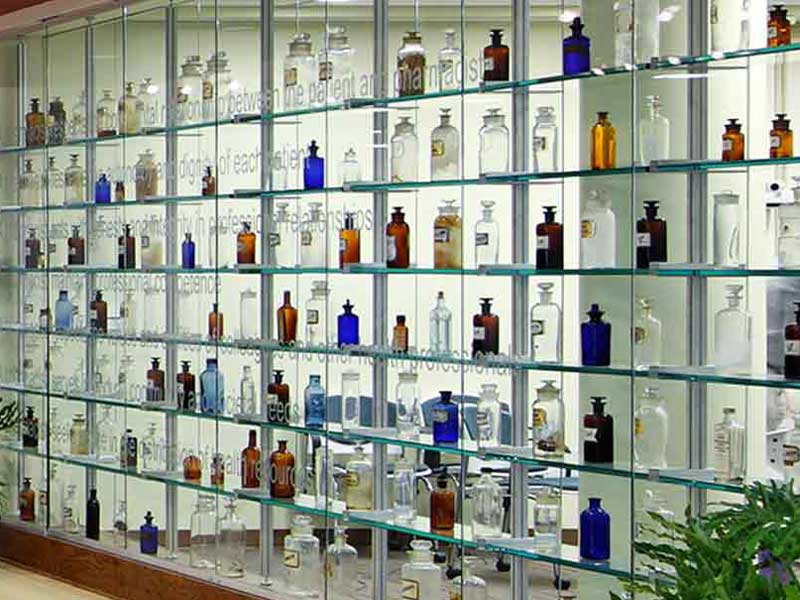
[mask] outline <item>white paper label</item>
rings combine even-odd
[[[733,141],[727,138],[723,140],[723,151],[730,152],[733,148]]]
[[[544,320],[531,320],[531,335],[543,335],[545,331],[544,324]]]
[[[473,328],[473,339],[479,341],[485,340],[485,328],[481,326],[477,326]]]
[[[649,248],[651,244],[651,238],[650,233],[637,233],[635,241],[637,248]]]
[[[449,229],[445,227],[434,228],[434,243],[448,243],[450,240]]]
[[[597,442],[597,438],[598,428],[586,427],[584,429],[584,433],[583,437],[584,441],[593,442]]]
[[[484,70],[486,71],[490,71],[494,70],[495,66],[495,65],[493,57],[485,57],[484,60]]]
[[[387,236],[386,241],[386,255],[387,261],[393,261],[397,259],[397,253],[396,240],[395,236]]]
[[[406,579],[401,579],[401,600],[420,600],[420,585],[417,581]]]
[[[585,219],[581,221],[581,239],[587,239],[594,238],[596,230],[596,224],[594,220],[589,219]]]
[[[475,237],[475,246],[489,246],[489,232],[476,232]]]
[[[768,28],[768,39],[773,40],[773,39],[777,39],[778,35],[778,31],[776,27],[773,26]]]
[[[142,249],[149,248],[150,244],[150,239],[148,235],[142,235],[141,238],[141,245]]]
[[[275,247],[281,244],[281,238],[280,233],[270,233],[268,238],[270,247]],[[238,245],[237,243],[237,247],[238,249]]]
[[[800,356],[800,340],[785,340],[785,356]]]
[[[431,412],[433,423],[447,423],[449,419],[449,413],[445,410],[439,409],[435,409]]]
[[[311,231],[304,231],[302,232],[301,233],[301,245],[305,246],[309,246],[312,244],[312,240],[313,236]]]
[[[545,250],[549,249],[549,236],[537,236],[536,241],[536,250]]]
[[[339,238],[339,250],[340,252],[344,252],[347,248],[347,240],[343,238]]]
[[[319,323],[319,311],[315,309],[308,309],[307,312],[307,324],[314,325]]]
[[[781,140],[780,136],[775,135],[770,137],[770,146],[772,149],[776,149],[780,148],[781,144]]]

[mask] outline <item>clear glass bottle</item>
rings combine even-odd
[[[533,509],[533,525],[534,529],[533,546],[538,552],[551,553],[557,552],[560,546],[561,531],[560,520],[562,507],[560,489],[551,486],[531,488],[534,496]]]
[[[412,372],[399,372],[399,379],[395,392],[397,415],[396,422],[398,430],[398,436],[402,439],[418,439],[422,421],[422,413],[417,373]]]
[[[559,170],[560,152],[558,142],[558,126],[556,122],[555,109],[551,106],[538,106],[532,134],[532,144],[533,172],[538,173],[554,172]]]
[[[141,111],[139,108],[135,82],[130,81],[125,84],[125,90],[124,94],[119,100],[118,104],[119,126],[119,132],[122,134],[138,134],[141,130],[141,124],[140,119]]]
[[[224,577],[235,578],[240,578],[244,576],[246,560],[247,529],[245,523],[236,513],[236,500],[232,497],[225,499],[225,513],[220,519],[218,528],[219,532],[219,570]]]
[[[325,50],[320,52],[318,78],[325,91],[325,97],[328,103],[338,103],[358,96],[359,81],[357,80],[355,71],[356,51],[349,43],[345,26],[328,25],[327,45]]]
[[[425,50],[422,44],[422,38],[420,33],[416,31],[407,31],[403,37],[402,45],[399,49],[397,57],[396,85],[397,95],[401,97],[421,95],[425,93],[425,81],[426,61]]]
[[[288,211],[288,202],[276,202],[276,210],[273,216],[273,229],[269,236],[269,241],[271,252],[271,264],[275,266],[284,267],[294,267],[297,263],[297,238],[296,227],[293,223],[292,215]]]
[[[330,508],[332,502],[339,498],[339,488],[335,473],[336,469],[333,449],[329,448],[321,448],[316,451],[313,473],[314,472],[315,505],[317,509],[325,510]]]
[[[346,464],[345,486],[344,495],[347,508],[351,510],[371,510],[373,505],[373,474],[372,463],[364,452],[363,446],[359,443],[356,447],[353,457]]]
[[[117,104],[112,94],[112,90],[104,89],[103,96],[99,101],[97,107],[97,137],[106,137],[116,135],[117,131]]]
[[[198,493],[196,505],[190,519],[190,566],[202,569],[214,569],[217,564],[216,556],[217,520],[214,495]]]
[[[649,298],[641,298],[636,301],[639,307],[634,324],[634,354],[635,366],[640,367],[656,366],[662,363],[662,323],[653,316],[653,300]]]
[[[662,113],[662,102],[660,96],[650,94],[646,99],[646,108],[639,123],[640,147],[641,162],[645,164],[660,160],[668,160],[670,156],[670,122]]]
[[[259,315],[258,296],[256,291],[248,287],[240,293],[240,338],[246,340],[260,337],[259,325],[260,323]]]
[[[449,588],[449,600],[488,600],[488,589],[485,580],[473,574],[471,564],[474,559],[468,558],[462,559],[462,574],[454,578],[451,582]]]
[[[359,578],[357,566],[358,560],[358,551],[347,542],[346,530],[337,523],[335,527],[334,542],[327,547],[325,557],[326,583],[329,593],[333,593],[342,598],[351,597],[359,582]]]
[[[153,197],[158,196],[158,188],[159,184],[158,167],[155,162],[155,158],[153,153],[149,148],[141,153],[135,166],[135,187],[136,199],[140,201]]]
[[[61,506],[63,528],[66,533],[75,534],[80,533],[80,507],[79,507],[75,484],[69,484]]]
[[[419,144],[414,125],[407,116],[401,116],[399,122],[395,124],[394,134],[391,139],[391,181],[398,182],[418,181],[419,177],[418,169],[419,159]]]
[[[462,222],[455,199],[444,199],[439,207],[439,213],[435,219],[433,236],[434,246],[434,269],[459,269],[463,266],[462,253]]]
[[[240,381],[240,413],[247,415],[258,415],[258,408],[256,400],[256,387],[255,382],[252,376],[252,368],[248,365],[244,365],[243,370],[242,377]]]
[[[146,434],[141,441],[141,459],[142,471],[157,471],[166,469],[163,442],[160,438],[157,431],[157,424],[154,422],[149,422],[147,428]]]
[[[127,523],[127,502],[124,500],[120,500],[118,507],[113,517],[112,526],[112,536],[114,546],[118,548],[126,548],[128,526]]]
[[[497,264],[499,259],[499,226],[493,215],[493,209],[495,202],[491,200],[485,199],[481,201],[482,211],[482,218],[476,222],[474,231],[475,235],[475,266]]]
[[[637,468],[648,469],[658,469],[667,467],[666,450],[669,431],[669,418],[658,388],[650,386],[645,388],[639,396],[637,409],[634,414],[634,457]]]
[[[70,165],[65,169],[64,176],[65,174],[64,205],[84,203],[85,199],[85,192],[84,171],[78,164],[78,154],[70,154]]]
[[[457,180],[460,175],[460,135],[458,131],[451,123],[450,109],[440,109],[440,124],[431,132],[431,180]]]
[[[42,194],[42,175],[33,169],[33,161],[30,159],[25,159],[25,163],[24,170],[19,179],[19,205],[26,207],[40,206],[44,201]]]
[[[477,405],[476,415],[477,435],[478,446],[488,448],[500,446],[501,426],[501,407],[497,391],[497,385],[492,383],[486,383],[481,385],[481,390]]]
[[[472,493],[473,534],[475,538],[484,537],[499,537],[502,533],[503,503],[503,491],[499,484],[493,479],[491,467],[482,467],[480,480],[473,486]]]
[[[713,433],[713,454],[715,478],[720,481],[740,481],[744,479],[745,473],[745,428],[735,419],[736,409],[726,406],[723,410],[723,421],[715,423]]]
[[[483,125],[479,132],[479,174],[509,172],[509,144],[510,136],[509,131],[505,124],[505,118],[498,108],[490,108],[483,117]]]
[[[730,372],[748,373],[751,369],[751,353],[752,319],[751,315],[741,308],[743,285],[739,284],[729,284],[725,286],[728,306],[718,311],[714,317],[714,365],[720,370]]]
[[[65,177],[63,172],[56,165],[54,156],[48,157],[48,166],[45,175],[45,179],[47,187],[47,201],[48,205],[52,206],[60,204],[65,199]]]
[[[533,404],[533,433],[534,455],[544,457],[560,457],[564,455],[565,449],[565,410],[560,391],[555,385],[555,380],[543,380],[543,386],[537,389],[537,397]]]
[[[410,544],[412,549],[409,562],[405,563],[401,569],[401,598],[436,599],[441,597],[441,568],[433,562],[432,542],[428,540],[413,540]]]
[[[532,307],[530,318],[531,352],[532,361],[541,362],[560,362],[561,358],[562,337],[561,332],[562,318],[561,309],[553,300],[553,290],[554,284],[549,282],[538,283],[539,295],[539,302]]]
[[[202,78],[203,63],[199,55],[188,55],[181,67],[181,73],[178,79],[176,94],[176,113],[175,117],[178,124],[187,124],[198,123],[202,121],[203,77]]]
[[[307,33],[298,32],[292,38],[289,44],[289,54],[285,57],[283,69],[284,110],[296,110],[313,105],[312,90],[318,80],[318,73],[316,61],[312,53],[311,35]]]
[[[286,579],[286,584],[290,592],[301,595],[317,595],[320,591],[322,567],[319,550],[320,546],[318,538],[314,535],[310,516],[297,514],[293,518],[291,532],[284,540],[283,563]]]
[[[311,297],[306,302],[303,314],[305,322],[305,341],[308,346],[323,346],[331,342],[335,337],[328,327],[328,301],[330,290],[326,281],[320,280],[312,282]]]
[[[140,124],[143,129],[157,127],[163,123],[161,112],[161,106],[159,106],[159,89],[157,85],[153,83],[151,78],[147,77],[140,81],[137,99],[137,103],[140,113]]]
[[[117,426],[112,417],[110,406],[103,406],[102,416],[95,426],[96,438],[93,445],[92,452],[95,457],[100,461],[105,462],[114,462],[119,460],[119,435]]]
[[[356,152],[353,147],[349,147],[345,153],[339,167],[342,184],[361,182],[361,168],[357,158]]]
[[[714,206],[714,265],[736,267],[742,265],[740,249],[742,245],[740,241],[741,237],[740,196],[729,190],[713,194]]]
[[[233,78],[226,52],[222,49],[211,54],[206,64],[206,68],[203,78],[202,96],[203,100],[203,118],[207,121],[230,118],[233,113],[234,102],[231,96],[233,82]]]
[[[452,316],[451,312],[447,307],[444,300],[444,292],[438,291],[436,303],[430,314],[429,326],[430,341],[429,343],[431,352],[439,354],[449,354],[451,351],[451,328]]]
[[[580,264],[582,268],[608,268],[616,266],[616,219],[606,190],[590,190],[581,214]]]
[[[86,425],[86,418],[81,412],[74,415],[72,424],[70,430],[70,454],[78,456],[86,456],[89,452],[89,446],[88,431]],[[117,456],[115,451],[114,458]]]
[[[360,376],[358,372],[354,371],[344,371],[341,376],[342,420],[342,429],[346,430],[359,427],[361,423],[360,396]]]
[[[460,88],[461,84],[462,55],[460,47],[456,45],[456,33],[454,29],[447,29],[444,31],[445,39],[445,45],[439,50],[438,57],[438,71],[439,89],[443,91],[448,90],[455,90]]]
[[[75,102],[71,107],[68,119],[67,134],[68,140],[75,140],[85,138],[87,135],[86,116],[87,112],[86,99],[86,95],[85,91],[81,91]]]
[[[395,523],[411,523],[416,519],[417,513],[417,486],[415,469],[405,458],[400,457],[394,464],[392,488],[393,494],[393,505],[392,512]]]
[[[322,202],[309,202],[309,213],[306,219],[303,220],[302,227],[300,234],[300,265],[306,267],[326,267],[326,232],[327,226],[322,208]]]

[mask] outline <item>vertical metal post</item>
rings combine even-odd
[[[17,44],[17,80],[18,84],[17,105],[17,142],[20,147],[25,145],[25,133],[24,118],[26,110],[27,86],[26,70],[27,66],[27,45],[21,35]],[[19,323],[25,323],[25,291],[26,275],[18,272],[17,279],[17,314]],[[17,265],[25,266],[25,246],[24,241],[26,234],[24,226],[24,213],[20,212],[18,218],[18,226]],[[18,375],[20,384],[29,384],[24,381],[25,363],[25,334],[21,333],[17,335]],[[25,462],[23,454],[17,454],[17,475],[18,479],[15,490],[19,490],[25,473]],[[18,406],[20,414],[24,414],[25,394],[20,392],[17,397]],[[21,152],[18,156],[16,176],[22,173],[22,163],[24,156]],[[47,415],[47,422],[49,425],[49,415]],[[18,439],[21,432],[18,431]]]
[[[529,129],[529,109],[528,88],[522,87],[513,89],[512,104],[512,131],[513,171],[524,171],[528,169]],[[529,218],[528,198],[530,189],[527,183],[519,183],[512,186],[512,222],[516,225],[513,230],[512,255],[514,263],[528,264],[529,242],[528,228]],[[512,356],[523,356],[528,354],[527,315],[529,303],[529,284],[527,276],[515,275],[512,281]],[[529,62],[528,57],[529,42],[530,4],[527,0],[513,0],[514,31],[512,56],[513,64],[513,78],[518,81],[527,79]],[[527,487],[528,469],[524,464],[511,463],[511,535],[515,538],[526,538],[528,534],[527,513]],[[512,375],[512,445],[523,446],[527,442],[528,404],[528,372],[516,369]],[[512,597],[519,600],[528,598],[525,560],[516,556],[512,561]]]
[[[388,53],[389,19],[389,0],[375,0],[373,8],[373,59],[374,97],[388,97],[389,66]],[[388,289],[388,275],[376,273],[373,277],[373,343],[377,347],[385,347],[387,339]],[[372,528],[372,562],[373,599],[386,599],[386,569],[388,562],[388,536],[385,530]],[[388,181],[388,113],[380,110],[373,113],[373,140],[374,180],[379,181]],[[387,362],[382,358],[375,358],[373,362],[373,427],[382,427],[386,425],[388,395],[387,390]],[[383,444],[373,444],[374,493],[373,504],[375,510],[383,510],[388,506],[387,471],[387,447]],[[388,195],[384,190],[373,194],[373,222],[376,230],[373,236],[374,261],[383,265],[386,258],[386,247],[382,229],[388,219]]]
[[[274,0],[260,0],[261,94],[260,146],[261,152],[261,175],[260,182],[262,190],[270,190],[272,183],[272,156],[274,144],[274,125],[272,119],[264,116],[273,112],[274,65]],[[262,585],[271,585],[271,566],[274,541],[273,528],[273,507],[263,503],[260,508],[260,553]],[[260,277],[261,319],[261,340],[273,340],[273,274],[264,271]],[[261,226],[261,265],[273,266],[269,240],[272,227],[273,204],[270,198],[262,196],[260,200]],[[273,364],[273,355],[271,350],[261,349],[261,357],[260,394],[265,394],[271,379]],[[260,440],[263,456],[267,456],[274,446],[273,441],[273,429],[266,427],[261,427]],[[262,471],[262,489],[267,489],[269,483],[266,466]]]
[[[165,9],[165,50],[166,54],[165,69],[166,121],[167,131],[165,141],[166,184],[165,195],[169,197],[177,195],[177,135],[174,129],[175,115],[171,102],[176,86],[177,60],[177,42],[175,9],[171,1]],[[166,485],[166,527],[168,556],[173,559],[177,556],[178,540],[177,487],[170,485]],[[174,272],[166,274],[166,331],[169,336],[175,334],[177,329],[177,276]],[[176,244],[178,208],[175,203],[166,203],[166,260],[169,265],[177,264]],[[167,470],[172,471],[177,470],[178,424],[177,415],[169,412],[165,416],[165,435],[167,451]],[[175,386],[177,367],[177,346],[169,343],[166,347],[166,359],[164,369],[166,374],[165,393],[169,403],[176,397]]]

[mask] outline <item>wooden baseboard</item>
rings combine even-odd
[[[182,572],[126,557],[97,547],[90,541],[83,543],[67,540],[55,535],[45,535],[14,524],[0,521],[0,558],[84,589],[116,598],[128,600],[150,600],[168,597],[173,600],[278,600],[277,596],[265,589],[263,594],[256,595],[222,586],[194,577],[188,572]]]

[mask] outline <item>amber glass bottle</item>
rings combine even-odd
[[[394,211],[391,216],[391,220],[386,228],[386,257],[387,267],[392,268],[408,268],[410,263],[410,229],[408,225],[404,220],[403,207],[394,207]]]
[[[165,376],[164,372],[160,367],[160,359],[157,357],[151,357],[151,368],[147,371],[146,378],[147,382],[146,397],[147,402],[160,403],[164,401],[165,397]]]
[[[283,304],[277,312],[278,340],[280,344],[293,344],[296,340],[297,319],[298,319],[297,309],[291,305],[291,293],[287,289],[284,293],[284,299]]]
[[[788,18],[788,10],[779,4],[774,6],[770,9],[768,21],[768,47],[777,47],[791,44],[791,24]]]
[[[793,156],[793,133],[790,127],[790,120],[786,118],[786,114],[778,113],[773,121],[773,128],[770,133],[770,158],[788,158]]]
[[[278,369],[273,369],[273,380],[268,386],[267,421],[271,423],[280,423],[287,424],[291,421],[290,408],[290,390],[289,385],[283,382],[283,371]]]
[[[616,131],[614,127],[608,119],[608,112],[598,112],[598,119],[591,131],[591,169],[598,170],[612,169],[616,167]]]
[[[190,361],[181,361],[182,370],[177,376],[177,384],[176,388],[178,409],[193,412],[196,410],[196,398],[195,377],[190,371]]]
[[[26,114],[25,119],[26,146],[29,147],[43,146],[46,141],[46,121],[44,113],[40,111],[39,98],[32,98],[30,112]]]
[[[499,349],[499,317],[491,313],[491,306],[492,298],[481,298],[481,313],[474,315],[473,320],[473,331],[472,354],[474,358],[483,354],[497,354]]]
[[[135,237],[131,235],[131,225],[124,225],[123,235],[118,237],[118,269],[134,269],[136,266],[135,252],[136,242]]]
[[[224,490],[225,478],[225,459],[223,454],[215,453],[212,459],[210,474],[210,483],[212,487],[216,487]]]
[[[404,34],[402,45],[398,52],[397,63],[397,85],[398,97],[421,95],[425,93],[425,82],[426,60],[420,32],[409,31]]]
[[[396,324],[393,329],[392,346],[392,351],[402,353],[408,353],[408,328],[406,325],[406,319],[405,315],[397,315],[396,320]]]
[[[222,339],[224,335],[224,315],[218,311],[218,303],[213,303],[211,311],[208,316],[208,336],[212,339]]]
[[[455,494],[452,490],[448,489],[448,477],[445,471],[437,477],[435,490],[431,493],[430,504],[430,527],[432,532],[442,535],[452,535],[454,530],[455,520]]]
[[[212,167],[207,165],[205,172],[205,174],[202,180],[202,196],[206,197],[209,196],[213,196],[216,194],[217,190],[216,180],[213,174]]]
[[[348,264],[356,264],[360,262],[360,231],[355,224],[355,214],[351,212],[346,212],[344,219],[344,225],[339,234],[339,258],[340,268]]]
[[[18,498],[19,503],[20,519],[23,521],[35,521],[35,493],[31,486],[31,478],[25,477]]]
[[[659,200],[648,200],[644,202],[646,217],[638,219],[636,227],[636,267],[640,269],[649,269],[651,262],[667,262],[667,224],[665,220],[658,217]]]
[[[445,200],[439,209],[439,213],[434,222],[434,267],[438,269],[462,269],[462,223],[458,209],[455,205],[455,200]]]
[[[242,488],[258,488],[260,485],[260,475],[261,453],[256,444],[256,430],[250,430],[248,438],[248,446],[242,450],[241,457],[241,462]]]
[[[563,225],[555,221],[556,211],[556,207],[552,206],[544,206],[544,222],[537,224],[536,229],[536,269],[563,269]]]
[[[184,479],[187,481],[199,483],[202,477],[202,464],[200,458],[195,455],[191,454],[184,458],[183,465]]]
[[[125,186],[123,181],[118,181],[115,183],[114,200],[116,202],[125,202]]]
[[[107,333],[107,303],[103,298],[101,289],[95,292],[95,297],[90,304],[89,318],[90,330],[94,333]]]
[[[745,151],[745,137],[741,130],[742,124],[735,118],[731,118],[725,126],[725,132],[722,137],[722,161],[739,161],[744,159]]]
[[[42,257],[41,241],[36,236],[36,228],[29,228],[29,237],[25,239],[25,268],[30,269],[39,268]]]
[[[85,242],[84,238],[80,236],[80,231],[79,226],[72,226],[72,236],[67,240],[68,250],[68,265],[83,265],[85,262]]]
[[[270,461],[270,493],[272,498],[292,498],[295,494],[294,478],[295,458],[291,452],[287,449],[287,442],[284,440],[278,440],[278,449],[271,454]]]
[[[483,52],[484,72],[483,81],[509,81],[509,47],[502,43],[503,29],[492,29],[490,32],[491,44],[485,47]]]
[[[243,222],[241,231],[237,234],[237,264],[243,265],[248,264],[255,264],[256,242],[256,235],[251,230],[251,224],[248,222]]]

